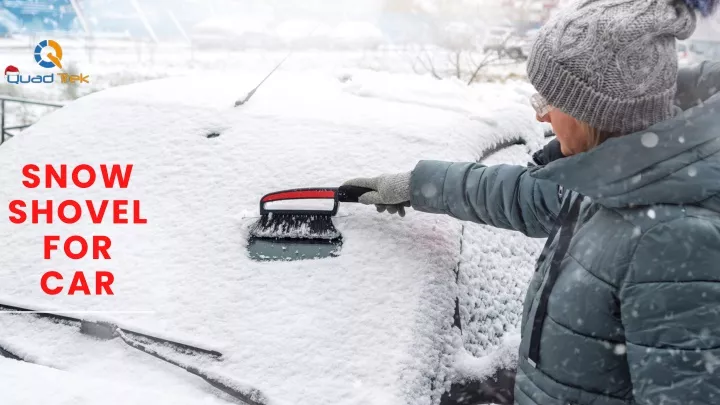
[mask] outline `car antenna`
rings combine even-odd
[[[281,67],[284,62],[296,51],[293,47],[289,52],[257,85],[242,99],[236,100],[234,106],[237,107],[243,105],[250,100],[250,99],[264,82],[277,70]],[[307,36],[312,36],[320,26],[319,23]]]
[[[262,84],[289,58],[295,50],[291,50],[269,73],[269,74],[262,79],[243,99],[238,99],[234,105],[235,107],[240,106],[246,103],[255,93]]]

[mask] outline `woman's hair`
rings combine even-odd
[[[583,129],[588,138],[588,150],[592,149],[598,146],[607,140],[611,138],[621,136],[622,134],[617,132],[613,132],[600,130],[583,121],[577,120]]]

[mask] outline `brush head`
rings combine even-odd
[[[282,238],[299,239],[309,239],[332,240],[342,237],[335,227],[331,219],[331,215],[315,214],[310,215],[298,214],[283,214],[271,213],[266,215],[261,216],[260,220],[250,229],[251,236],[258,238],[271,238],[278,239]]]

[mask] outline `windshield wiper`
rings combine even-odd
[[[39,317],[48,319],[71,326],[78,325],[81,333],[102,340],[110,340],[118,338],[127,345],[182,369],[204,380],[209,384],[232,397],[251,405],[265,405],[267,401],[263,393],[256,389],[236,382],[229,378],[194,367],[160,353],[148,345],[154,344],[169,347],[176,352],[187,355],[198,355],[209,356],[216,360],[221,360],[223,354],[217,351],[199,347],[175,341],[120,327],[112,323],[99,321],[91,321],[46,311],[41,311],[0,303],[0,312],[12,312],[22,315],[23,312]],[[0,356],[22,361],[29,362],[21,356],[9,349],[0,346]]]

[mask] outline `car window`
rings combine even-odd
[[[720,60],[720,42],[712,41],[692,41],[689,47],[690,51],[697,55],[699,55],[706,59],[713,60]]]

